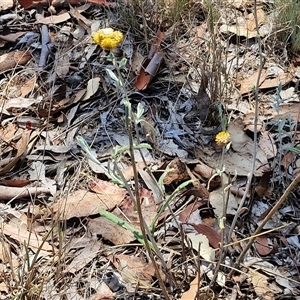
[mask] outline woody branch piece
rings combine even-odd
[[[248,243],[239,256],[236,261],[234,265],[234,267],[230,273],[229,276],[230,277],[233,275],[234,269],[238,268],[244,257],[246,253],[249,249],[253,243],[256,237],[261,231],[265,225],[271,218],[274,214],[278,210],[288,197],[291,193],[295,187],[297,187],[300,182],[300,175],[299,173],[290,184],[278,201],[270,211],[260,225],[252,235],[248,242]]]

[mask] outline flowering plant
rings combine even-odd
[[[215,140],[217,145],[219,146],[223,146],[227,145],[230,141],[230,133],[226,131],[222,131],[220,132],[219,132],[216,136]]]
[[[112,28],[104,28],[106,29],[101,29],[97,31],[92,34],[93,41],[98,45],[99,45],[105,50],[111,50],[118,46],[122,41],[123,40],[123,36],[122,32],[113,30]]]

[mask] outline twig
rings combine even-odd
[[[228,241],[230,241],[232,234],[236,225],[237,220],[240,215],[240,213],[239,213],[243,207],[249,191],[251,185],[253,174],[252,170],[247,176],[247,180],[245,190],[242,198],[240,202],[239,206],[232,222],[231,226],[229,230],[228,237]],[[254,163],[255,165],[255,160]]]
[[[256,160],[257,146],[257,140],[258,136],[257,136],[258,114],[258,107],[259,97],[258,93],[259,89],[261,74],[263,68],[264,62],[263,58],[261,41],[258,30],[259,27],[257,15],[257,0],[255,0],[254,3],[254,15],[257,32],[258,36],[257,36],[259,51],[260,63],[259,70],[257,78],[256,85],[254,89],[255,95],[255,106],[254,129],[254,133],[253,137],[254,141],[253,153],[252,166],[251,170],[247,177],[247,182],[244,194],[239,205],[236,215],[235,215],[229,231],[229,239],[230,239],[238,218],[240,214],[239,213],[243,207],[249,191],[254,173],[255,169]]]
[[[254,236],[255,238],[260,236],[268,234],[274,232],[289,226],[295,223],[291,222],[286,224],[285,224],[278,227],[274,228],[271,229],[261,233]],[[235,241],[225,245],[222,247],[226,248],[239,244],[246,241],[249,241],[251,237],[247,237],[240,240]],[[214,250],[216,251],[220,249],[221,248],[215,248]]]
[[[275,205],[269,212],[258,228],[256,230],[249,239],[249,240],[246,246],[240,254],[236,261],[234,265],[235,268],[238,268],[239,265],[243,259],[244,256],[249,249],[253,243],[256,237],[261,231],[266,223],[267,223],[288,197],[293,190],[300,182],[300,172],[295,179],[292,181],[284,193],[279,200]],[[231,277],[233,273],[233,271],[229,272],[229,277]]]

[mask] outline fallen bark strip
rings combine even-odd
[[[50,37],[49,33],[48,26],[43,24],[43,25],[40,26],[41,39],[41,43],[42,47],[39,62],[39,69],[42,70],[45,68],[50,51],[50,46],[51,48],[50,41]],[[37,10],[36,16],[36,20],[39,21],[39,20],[44,18],[44,12],[40,6]]]
[[[37,196],[43,193],[47,194],[51,193],[49,189],[44,187],[21,187],[23,188],[17,187],[0,186],[0,200],[2,200],[9,201],[13,199],[17,199],[33,197]]]

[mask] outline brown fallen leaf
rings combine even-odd
[[[70,6],[70,12],[73,18],[75,18],[80,25],[86,30],[89,30],[91,26],[93,23],[93,21],[88,19],[81,14],[79,10],[75,7]]]
[[[23,84],[22,85],[20,88],[20,97],[25,97],[30,93],[32,92],[35,87],[36,81],[37,79],[35,74],[33,77],[29,79]]]
[[[259,87],[261,89],[273,88],[278,86],[280,84],[284,85],[291,81],[291,80],[294,76],[294,71],[292,68],[289,72],[283,73],[281,73],[277,76],[273,78],[267,78],[267,70],[263,69],[260,76]],[[240,94],[242,95],[247,93],[252,92],[257,83],[257,79],[259,74],[259,70],[257,70],[250,76],[244,79],[240,82],[241,85],[240,90]]]
[[[261,136],[260,136],[258,145],[263,151],[268,159],[274,158],[277,154],[277,147],[275,142],[272,136],[268,131],[264,131]]]
[[[121,171],[123,175],[126,180],[127,181],[131,180],[132,178],[133,180],[134,174],[133,166],[128,166],[130,167],[127,167],[121,170]],[[144,162],[142,160],[141,162],[137,162],[136,165],[136,169],[141,170],[139,169],[144,169],[146,166]],[[147,163],[150,164],[150,163],[151,162]]]
[[[168,165],[168,169],[167,173],[164,178],[163,181],[164,184],[169,185],[174,182],[182,182],[186,180],[189,180],[190,178],[188,174],[186,165],[177,157]]]
[[[192,195],[198,198],[208,199],[210,193],[209,192],[203,185],[199,185],[199,187],[190,189],[185,192],[184,195],[185,196],[190,196]]]
[[[181,299],[182,300],[188,300],[195,299],[195,298],[198,294],[199,286],[201,286],[201,283],[199,282],[199,278],[197,275],[192,282],[191,282],[188,290],[182,294]]]
[[[51,206],[51,210],[56,214],[55,218],[61,220],[66,220],[75,217],[83,217],[98,214],[99,209],[110,210],[120,203],[124,200],[125,193],[115,194],[111,194],[103,192],[98,194],[84,190],[77,190],[72,194],[57,203],[56,203]]]
[[[250,268],[248,273],[251,277],[251,282],[258,297],[260,297],[265,300],[275,300],[275,297],[274,292],[270,285],[268,281],[268,276],[264,275],[257,271]]]
[[[81,0],[81,3],[86,3],[84,2],[92,3],[105,6],[108,7],[114,8],[117,7],[117,3],[111,2],[104,0]]]
[[[298,113],[300,105],[300,103],[295,103],[289,102],[291,103],[284,103],[280,105],[279,106],[279,115],[278,113],[272,105],[271,102],[267,107],[265,113],[258,116],[258,131],[261,131],[263,128],[264,121],[273,119],[277,120],[289,117],[295,121],[297,122],[298,120]],[[253,131],[253,125],[255,116],[254,112],[251,112],[246,114],[243,118],[243,122],[246,127],[245,129],[247,129]]]
[[[17,258],[16,254],[12,251],[11,246],[9,243],[10,242],[5,241],[5,239],[2,239],[0,245],[0,259],[2,263],[7,264],[9,263],[13,263],[14,266],[18,266],[20,264],[14,260],[18,259]]]
[[[267,78],[260,86],[261,89],[265,89],[277,87],[281,84],[283,85],[287,84],[291,81],[294,76],[294,74],[293,70],[289,70],[291,71],[284,73],[280,73],[277,77],[271,78]]]
[[[260,198],[267,197],[271,196],[272,186],[270,183],[270,179],[271,179],[273,175],[273,171],[267,171],[265,172],[264,172],[258,184],[255,188],[256,193],[257,193]]]
[[[34,23],[37,24],[47,24],[45,25],[52,24],[58,24],[66,21],[70,19],[70,17],[69,13],[65,12],[65,13],[58,15],[54,15],[47,17],[39,19]]]
[[[55,247],[51,245],[46,241],[43,241],[43,237],[35,233],[31,232],[28,231],[22,228],[15,227],[7,224],[2,224],[2,229],[1,227],[3,234],[4,234],[18,241],[21,245],[26,245],[35,252],[40,249],[41,249],[40,254],[47,255],[46,251],[49,255],[54,249],[55,251]]]
[[[26,150],[29,142],[30,140],[31,131],[29,130],[24,130],[21,138],[16,144],[17,152],[16,156],[11,160],[10,161],[6,166],[1,169],[0,170],[0,175],[3,175],[10,171],[12,167],[14,167]]]
[[[98,254],[98,252],[101,248],[102,244],[102,242],[96,238],[96,236],[93,238],[91,238],[83,249],[77,251],[75,257],[71,262],[67,264],[65,270],[66,272],[75,273],[79,271],[92,261]]]
[[[31,106],[32,105],[39,103],[41,100],[41,98],[39,97],[33,98],[25,97],[18,97],[14,98],[9,98],[9,99],[5,101],[4,105],[2,107],[2,113],[8,115],[13,115],[17,108],[18,109],[25,109]]]
[[[89,232],[100,235],[111,242],[116,245],[126,244],[136,240],[136,238],[131,231],[127,230],[115,223],[102,217],[90,219],[87,226]],[[138,231],[140,231],[140,225],[138,215],[135,209],[134,204],[131,198],[127,196],[121,204],[111,212],[123,221],[129,222]],[[144,188],[140,189],[140,196],[142,200],[142,204],[143,217],[146,224],[150,225],[152,221],[157,213],[157,207],[153,198],[152,192]]]
[[[232,33],[237,35],[238,36],[243,36],[249,38],[247,39],[253,38],[257,36],[257,31],[255,30],[249,31],[246,27],[246,20],[243,18],[238,16],[236,24],[231,25],[225,24],[221,25],[220,28],[220,32],[225,33]]]
[[[64,79],[68,73],[69,72],[70,64],[69,60],[69,56],[66,54],[63,55],[59,54],[57,59],[56,60],[55,68],[55,72],[59,78]]]
[[[246,23],[247,25],[247,29],[250,31],[254,31],[252,30],[256,29],[256,22],[255,17],[253,13],[249,13],[251,14],[248,14]],[[257,22],[259,26],[260,25],[264,23],[265,19],[265,14],[263,9],[257,9],[256,14],[257,18]]]
[[[193,171],[200,175],[202,178],[207,180],[211,178],[211,177],[214,173],[215,172],[214,169],[207,165],[201,162],[194,167]]]
[[[239,82],[240,84],[240,94],[242,95],[250,92],[253,91],[253,90],[257,83],[257,79],[259,74],[259,71],[255,71],[251,76],[245,78],[241,81]],[[266,79],[267,75],[266,70],[264,69],[261,71],[259,85]]]
[[[0,35],[0,40],[6,41],[7,42],[14,43],[21,37],[27,33],[25,32],[20,32],[22,31],[14,33],[13,33],[5,35]]]
[[[251,111],[251,112],[245,114],[243,118],[243,122],[245,127],[244,129],[247,130],[254,132],[255,129],[254,126],[255,113]],[[258,115],[257,118],[257,126],[256,130],[259,132],[261,132],[264,128],[264,118],[262,115]]]
[[[89,183],[89,188],[94,192],[98,194],[107,196],[108,198],[111,194],[114,198],[114,199],[119,200],[114,204],[118,205],[124,198],[127,193],[126,189],[122,188],[115,184],[111,182],[102,180],[96,178],[96,179],[91,180]]]
[[[182,223],[189,223],[189,218],[192,213],[198,209],[202,207],[204,208],[208,208],[208,204],[207,200],[201,200],[199,201],[198,201],[191,203],[184,208],[183,210],[179,215],[179,221]]]
[[[234,216],[237,212],[238,204],[236,198],[230,193],[228,196],[226,203],[225,204],[224,197],[224,192],[225,184],[217,189],[211,192],[209,198],[210,204],[214,207],[214,211],[215,213],[218,217],[222,217],[225,210],[227,216],[228,215],[232,215]],[[229,182],[227,176],[224,175],[226,174],[222,174],[223,180],[223,182]]]
[[[29,51],[24,51],[17,50],[7,53],[4,54],[0,56],[0,74],[6,71],[14,68],[18,65],[25,65],[32,57],[32,56]]]
[[[269,255],[273,253],[276,253],[278,249],[278,247],[277,243],[275,243],[272,245],[269,244],[269,240],[266,235],[262,235],[257,237],[256,236],[254,244],[256,249],[260,255],[264,256]]]
[[[115,245],[122,245],[127,244],[135,240],[136,240],[132,232],[125,229],[113,223],[105,218],[101,217],[97,217],[99,218],[94,218],[89,220],[87,226],[88,231],[93,234],[101,235],[104,239],[108,240]]]
[[[286,171],[287,171],[289,167],[294,162],[294,158],[295,156],[292,152],[288,151],[290,152],[285,153],[280,163],[281,167],[282,165]]]
[[[199,234],[202,234],[206,236],[208,240],[210,245],[215,249],[219,248],[220,246],[221,241],[221,237],[219,233],[217,232],[212,228],[206,225],[202,224],[189,224],[192,225]]]
[[[147,225],[150,225],[155,216],[157,212],[157,207],[155,201],[154,201],[152,192],[146,189],[147,188],[140,187],[139,191],[143,213],[143,218]],[[139,222],[139,218],[134,205],[133,201],[130,197],[126,197],[120,206],[120,208],[122,212],[131,223],[131,225],[135,226],[138,230],[140,229]],[[118,217],[121,217],[121,213],[120,216]],[[116,212],[117,214],[117,209]]]
[[[207,26],[208,27],[206,22],[203,23],[199,26],[197,26],[197,29],[195,38],[193,42],[195,45],[202,41],[204,38],[204,36],[207,30]]]
[[[92,296],[89,300],[113,300],[115,297],[115,293],[113,293],[107,285],[102,281],[98,289],[97,290],[96,294]]]
[[[8,294],[9,293],[9,289],[6,283],[5,282],[1,282],[0,285],[0,292],[3,293]]]
[[[214,299],[214,295],[212,291],[208,290],[203,290],[201,293],[199,290],[199,286],[201,286],[201,276],[199,277],[196,273],[196,276],[192,282],[191,281],[190,286],[188,290],[182,294],[180,300],[191,300],[198,299],[205,300]],[[199,281],[200,278],[200,283]]]
[[[232,147],[234,151],[241,153],[245,153],[247,152],[251,154],[253,151],[253,140],[248,136],[244,130],[244,124],[242,119],[241,118],[237,118],[229,125],[227,130],[230,134],[231,147]]]
[[[155,269],[151,263],[147,262],[141,258],[133,255],[128,255],[121,254],[117,255],[111,255],[108,257],[121,274],[122,280],[130,285],[130,286],[127,285],[128,288],[134,290],[137,285],[146,287],[150,287],[152,282],[152,278],[155,274]]]
[[[140,74],[139,73],[142,65],[145,60],[145,58],[139,51],[135,51],[133,54],[132,62],[131,64],[131,68],[134,74],[136,75]]]
[[[13,139],[18,129],[18,126],[14,123],[10,122],[4,127],[0,127],[0,139],[4,141],[5,141],[5,143],[9,144],[9,141]]]
[[[247,176],[250,171],[251,171],[253,158],[252,154],[248,153],[238,153],[230,150],[224,154],[223,166],[225,164],[225,172],[232,175],[236,174],[240,176]],[[207,164],[215,168],[219,168],[220,155],[215,152],[211,155],[208,155],[206,149],[202,149],[195,147],[195,156],[199,159],[203,160]],[[256,159],[256,162],[254,176],[262,176],[263,172],[265,168],[266,164],[259,161],[259,159]]]

